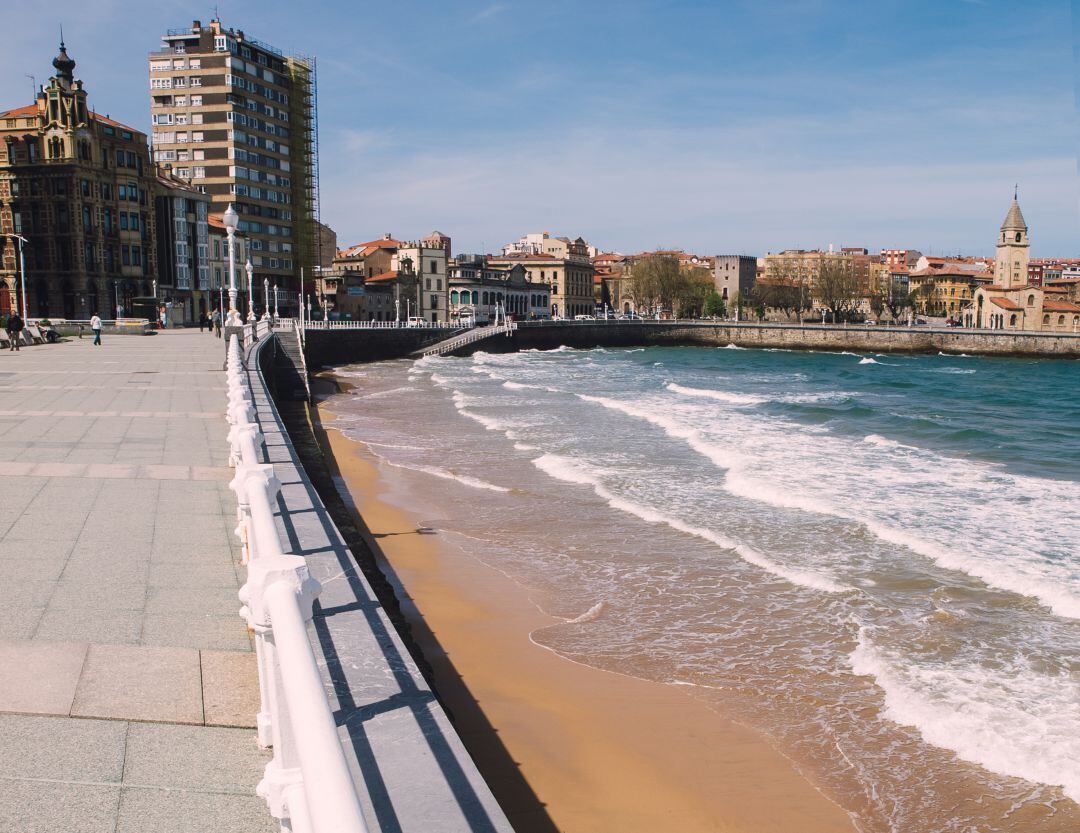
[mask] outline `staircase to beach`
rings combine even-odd
[[[418,350],[411,355],[416,358],[437,355],[446,355],[467,346],[475,344],[501,335],[508,337],[517,329],[517,325],[513,322],[504,323],[474,328]]]
[[[310,390],[305,359],[297,328],[278,328],[274,334],[283,355],[279,355],[274,364],[274,382],[279,395],[287,399],[301,400],[310,398]]]

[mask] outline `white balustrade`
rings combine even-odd
[[[241,613],[254,633],[260,686],[260,709],[256,719],[259,745],[273,748],[274,754],[257,789],[284,830],[293,833],[366,833],[367,829],[308,632],[314,602],[322,587],[309,573],[304,558],[285,552],[274,519],[274,502],[281,487],[272,465],[262,462],[258,447],[263,444],[241,358],[239,337],[231,337],[226,360],[230,459],[237,472],[230,485],[238,499],[236,535],[241,539],[248,578],[240,592]],[[272,322],[266,321],[245,327],[244,339],[265,336]]]

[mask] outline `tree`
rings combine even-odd
[[[822,263],[817,283],[817,294],[823,306],[831,312],[833,321],[837,323],[849,319],[858,306],[860,299],[858,282],[853,270],[844,268],[843,263],[827,260]]]
[[[871,293],[869,300],[870,310],[879,321],[885,308],[885,295],[879,292]]]
[[[676,257],[669,255],[649,255],[634,265],[630,277],[631,293],[641,308],[650,308],[654,310],[669,309],[680,317],[700,315],[706,299],[713,286],[712,276],[707,270],[699,268],[683,269]]]
[[[725,317],[726,311],[724,302],[720,295],[713,289],[706,297],[704,307],[704,315],[711,317]]]

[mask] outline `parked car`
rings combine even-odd
[[[574,320],[579,321],[594,321],[596,320],[595,316],[586,314],[580,314],[575,316]]]
[[[643,320],[640,316],[635,313],[627,313],[617,316],[617,320],[624,321],[638,321]]]
[[[421,327],[425,326],[426,322],[422,317],[418,317],[414,316],[407,319],[406,327]]]

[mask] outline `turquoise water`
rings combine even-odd
[[[866,831],[1080,830],[1080,366],[1077,362],[696,348],[655,348],[485,355],[343,368],[341,374],[359,387],[331,403],[348,434],[367,444],[406,479],[411,502],[448,541],[532,588],[543,607],[566,622],[533,634],[533,640],[575,660],[681,686],[765,733]]]

